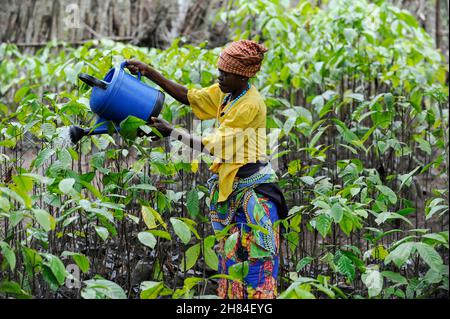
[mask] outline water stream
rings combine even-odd
[[[71,140],[70,137],[70,126],[65,126],[67,127],[61,127],[57,128],[56,132],[58,133],[58,136],[53,140],[55,149],[56,148],[66,148],[71,147],[74,145]]]

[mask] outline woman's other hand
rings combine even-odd
[[[151,127],[153,127],[157,129],[161,134],[161,135],[165,137],[169,136],[172,132],[174,128],[173,127],[170,123],[162,119],[154,117],[151,118],[152,122],[149,123]]]

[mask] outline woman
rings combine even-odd
[[[140,72],[158,85],[179,102],[191,106],[194,114],[201,120],[216,119],[216,128],[213,134],[201,138],[177,129],[162,119],[152,118],[154,127],[164,136],[172,135],[195,149],[197,144],[200,151],[211,153],[215,158],[210,170],[215,173],[208,182],[210,190],[210,216],[214,230],[218,232],[229,226],[229,232],[219,243],[219,273],[240,276],[240,280],[219,279],[218,295],[222,298],[275,298],[277,294],[277,279],[279,264],[279,234],[278,227],[273,227],[274,222],[287,215],[287,209],[282,192],[275,183],[275,175],[269,164],[263,162],[266,151],[265,131],[266,123],[266,108],[263,99],[255,87],[248,82],[260,69],[266,48],[262,45],[250,40],[240,40],[229,45],[220,53],[218,64],[219,75],[218,83],[206,88],[189,90],[185,87],[166,78],[151,67],[139,61],[129,61],[128,68],[133,74]]]

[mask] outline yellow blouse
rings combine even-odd
[[[222,110],[221,105],[226,95],[220,89],[218,83],[202,89],[189,89],[187,97],[194,113],[200,120],[216,118],[216,127],[213,133],[202,138],[202,142],[205,147],[215,158],[210,170],[219,175],[219,202],[225,201],[231,193],[236,174],[239,168],[245,164],[263,160],[266,154],[266,106],[258,90],[253,86],[229,108],[231,101]]]

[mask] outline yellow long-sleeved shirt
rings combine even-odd
[[[203,144],[215,158],[210,170],[219,175],[219,202],[225,201],[231,193],[234,181],[239,168],[248,163],[252,163],[263,159],[266,154],[266,106],[258,90],[253,86],[229,108],[231,101],[221,109],[226,94],[221,91],[217,83],[209,87],[201,89],[192,89],[188,91],[188,99],[194,113],[200,120],[216,118],[216,127],[213,133],[202,138]]]

